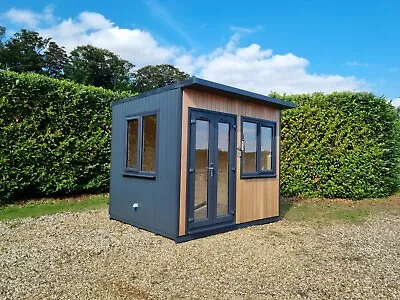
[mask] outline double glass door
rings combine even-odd
[[[234,221],[235,206],[234,208],[235,192],[236,160],[236,149],[235,145],[236,133],[236,116],[198,110],[191,110],[189,114],[190,127],[189,136],[188,182],[188,229],[198,228],[223,223],[230,223]]]

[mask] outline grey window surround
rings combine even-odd
[[[159,110],[155,110],[132,115],[126,116],[125,121],[125,143],[124,147],[125,151],[124,160],[124,169],[122,175],[124,177],[134,177],[146,179],[157,179],[158,162],[159,154],[158,156],[159,140]],[[156,115],[156,151],[155,171],[142,171],[142,165],[143,143],[143,118],[147,116],[151,116]],[[137,168],[131,168],[127,167],[128,161],[128,121],[138,119],[138,139],[137,164]]]
[[[256,150],[256,172],[243,172],[243,164],[244,156],[242,152],[240,163],[241,165],[240,177],[241,179],[264,178],[274,178],[277,176],[276,173],[276,122],[274,121],[243,116],[241,118],[241,142],[244,138],[243,129],[243,123],[246,122],[253,123],[257,125]],[[272,166],[271,170],[262,170],[261,165],[261,127],[267,127],[272,129],[272,139],[271,143],[272,155]]]

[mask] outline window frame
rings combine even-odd
[[[156,179],[158,175],[159,141],[159,111],[157,110],[136,114],[125,116],[125,122],[124,155],[124,169],[123,176],[130,177],[139,177],[151,179]],[[157,116],[156,117],[156,146],[155,153],[156,151],[155,160],[155,171],[143,171],[142,168],[143,144],[143,118],[154,115]],[[137,164],[137,168],[132,168],[128,167],[128,147],[129,143],[128,138],[129,138],[128,133],[128,125],[129,121],[133,120],[138,119],[138,131]]]
[[[277,138],[276,128],[277,122],[269,120],[254,118],[245,116],[241,116],[241,138],[240,142],[242,146],[244,138],[243,127],[243,123],[247,122],[256,124],[256,172],[243,172],[244,154],[244,149],[241,149],[241,157],[240,164],[241,168],[240,173],[240,179],[263,178],[276,178],[276,166],[277,162],[276,159],[277,145],[276,136]],[[272,164],[271,162],[272,170],[261,170],[261,127],[267,127],[272,129],[272,139],[271,143],[272,155]]]

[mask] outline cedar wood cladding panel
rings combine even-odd
[[[112,110],[112,141],[110,187],[110,216],[115,219],[174,238],[178,235],[179,190],[181,134],[181,89],[176,89],[113,105]],[[157,179],[148,179],[123,176],[125,160],[126,143],[126,117],[153,111],[158,111],[157,130],[158,130],[157,143]],[[138,203],[139,207],[135,213],[132,207],[133,203]]]
[[[189,108],[198,108],[228,113],[237,115],[237,148],[239,147],[241,136],[241,116],[245,116],[274,121],[277,123],[276,148],[276,178],[262,178],[240,179],[240,158],[237,156],[236,189],[236,224],[272,217],[279,216],[279,161],[280,117],[280,110],[272,106],[268,106],[216,95],[188,88],[183,88],[182,115],[182,128],[180,190],[179,234],[181,236],[186,234],[186,187],[187,159],[188,155],[187,151],[188,133],[188,114]]]

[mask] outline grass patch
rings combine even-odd
[[[61,212],[74,212],[78,211],[104,208],[108,206],[109,198],[105,193],[101,195],[97,195],[83,196],[70,198],[48,199],[32,200],[19,204],[14,204],[0,207],[0,221],[30,217],[36,217],[53,214]]]
[[[380,213],[387,213],[400,216],[400,192],[390,197],[381,199],[367,199],[355,201],[351,200],[335,199],[313,199],[291,198],[283,198],[280,203],[281,217],[286,220],[293,221],[311,221],[318,222],[343,221],[357,224],[365,221],[369,216]],[[87,195],[76,197],[66,198],[31,200],[22,203],[4,206],[0,206],[0,221],[30,217],[36,217],[63,212],[72,212],[95,209],[102,209],[108,207],[109,199],[108,193],[99,195]],[[18,226],[17,222],[14,226]]]
[[[289,200],[284,200],[282,204],[283,207],[282,210],[284,212],[284,219],[295,221],[309,221],[313,220],[317,221],[326,220],[324,221],[335,220],[344,220],[348,221],[352,223],[357,223],[365,221],[368,216],[370,215],[370,211],[362,208],[358,208],[345,206],[338,204],[316,203],[304,202],[298,203],[294,203]]]
[[[282,199],[280,208],[282,218],[291,221],[311,221],[320,222],[343,221],[355,224],[365,222],[370,216],[381,213],[386,213],[394,215],[400,215],[400,192],[390,197],[381,199],[367,199],[355,201],[354,200],[332,199],[300,199],[296,198]]]

